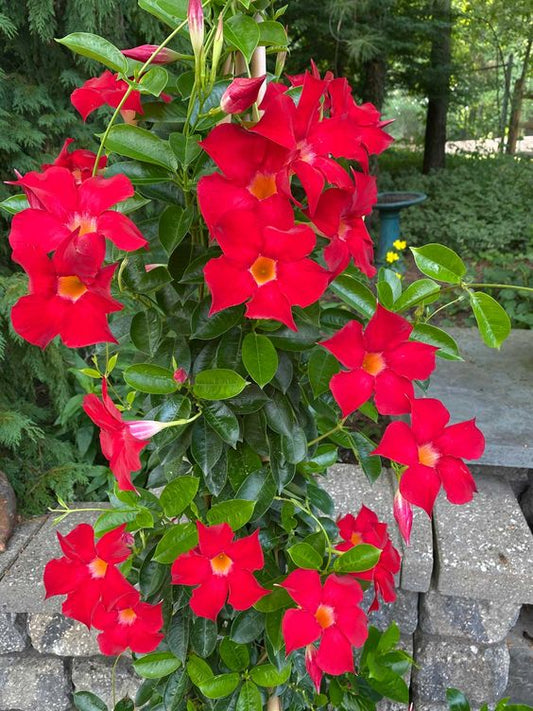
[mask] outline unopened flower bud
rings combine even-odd
[[[177,383],[181,384],[185,383],[188,377],[187,373],[186,372],[183,368],[178,368],[174,371],[173,376],[173,378]]]
[[[218,19],[217,27],[214,38],[213,45],[211,67],[211,82],[214,83],[220,59],[222,53],[224,36],[223,35],[223,18],[221,13]]]
[[[257,99],[262,85],[265,79],[265,75],[254,78],[240,78],[234,79],[222,95],[220,105],[222,110],[228,114],[236,114],[241,113],[251,107]]]
[[[145,44],[134,48],[121,50],[122,54],[128,57],[141,62],[146,62],[158,48],[158,45]],[[153,59],[151,63],[160,65],[172,63],[178,60],[181,55],[168,47],[163,47]]]
[[[194,54],[196,58],[200,57],[204,39],[204,15],[201,0],[189,0],[187,16],[189,29],[190,38]]]
[[[130,421],[125,423],[131,435],[138,440],[147,440],[156,434],[169,426],[169,424],[165,422],[161,422],[150,420],[138,420]]]
[[[132,533],[125,531],[122,535],[122,540],[125,545],[130,548],[134,546],[135,539]]]
[[[275,76],[280,77],[284,69],[287,55],[287,51],[281,51],[276,54],[275,71]]]
[[[403,497],[398,489],[395,495],[393,505],[393,510],[394,516],[401,534],[406,543],[409,545],[413,519],[413,512],[411,504]]]

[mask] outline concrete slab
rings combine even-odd
[[[46,522],[48,516],[44,516],[26,521],[17,526],[7,544],[6,550],[0,553],[0,580],[5,574],[31,539]]]
[[[4,576],[0,578],[0,612],[13,613],[32,613],[53,614],[61,610],[62,597],[56,597],[44,600],[45,593],[42,578],[45,565],[50,559],[60,557],[61,553],[57,540],[56,530],[65,535],[80,523],[84,522],[93,524],[98,516],[98,512],[81,512],[71,514],[56,527],[53,523],[54,516],[47,517],[41,525],[27,541],[26,545],[6,570]],[[105,504],[81,504],[75,504],[79,508],[94,508]],[[17,533],[12,541],[16,541]]]
[[[328,470],[327,477],[319,480],[335,502],[339,515],[349,512],[356,514],[363,503],[375,511],[379,519],[388,524],[393,543],[402,555],[402,565],[400,587],[413,592],[424,592],[429,589],[433,567],[433,546],[431,524],[430,520],[424,512],[419,509],[415,509],[410,546],[405,546],[393,516],[394,479],[390,471],[386,470],[372,486],[363,471],[358,466],[347,464],[336,464]]]
[[[500,601],[511,601],[519,603],[533,603],[533,537],[511,488],[508,482],[497,477],[477,477],[478,492],[472,502],[461,506],[450,504],[441,493],[437,500],[434,512],[436,569],[436,589],[443,595]]]
[[[441,399],[452,414],[452,422],[476,417],[478,425],[485,434],[487,445],[483,457],[476,463],[504,467],[533,468],[533,330],[514,330],[499,351],[487,348],[482,342],[476,329],[446,328],[458,343],[464,362],[455,362],[438,359],[438,367],[431,381],[427,396]]]

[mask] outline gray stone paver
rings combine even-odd
[[[44,657],[19,657],[6,655],[0,657],[0,709],[15,709],[19,711],[36,711],[36,709],[45,709],[49,711],[66,711],[71,709],[70,688],[63,661],[58,658]]]
[[[438,592],[444,595],[500,601],[504,602],[533,603],[533,537],[508,482],[496,477],[477,477],[478,492],[472,501],[462,506],[450,504],[441,493],[437,500],[434,516],[436,535],[437,580],[436,585]]]
[[[476,417],[477,423],[486,436],[486,447],[484,455],[478,462],[492,466],[529,468],[533,467],[533,332],[528,330],[514,330],[502,346],[501,351],[487,348],[481,340],[477,329],[451,328],[446,330],[457,340],[464,362],[455,362],[438,359],[437,371],[432,377],[427,396],[440,398],[452,413],[452,421],[460,421]]]
[[[72,660],[72,680],[74,692],[89,691],[95,694],[105,701],[109,708],[112,708],[111,672],[114,658],[101,658],[76,659]],[[116,697],[118,701],[126,695],[133,699],[142,681],[135,673],[129,659],[121,658],[117,666],[116,677]]]
[[[46,522],[47,516],[35,518],[22,523],[17,526],[7,544],[6,550],[0,553],[0,579],[4,576],[10,567],[17,558],[23,549],[37,532]]]
[[[42,654],[52,654],[67,657],[87,657],[101,654],[96,638],[98,632],[94,630],[88,630],[86,626],[59,613],[54,615],[34,614],[28,616],[28,630],[32,646],[35,650]]]

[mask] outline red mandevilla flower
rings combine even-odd
[[[92,177],[77,185],[74,175],[64,167],[50,167],[42,173],[30,172],[12,183],[23,186],[31,207],[14,215],[9,238],[13,251],[12,259],[18,263],[21,248],[26,252],[29,246],[48,252],[52,251],[73,232],[78,231],[80,237],[88,233],[96,233],[109,239],[120,249],[127,251],[136,250],[148,244],[138,229],[128,217],[109,208],[134,195],[134,189],[129,179],[122,174],[110,178]]]
[[[74,90],[71,95],[71,102],[85,121],[92,112],[102,106],[107,105],[113,108],[117,108],[129,87],[127,83],[106,69],[99,77],[89,79],[80,87]],[[143,114],[140,91],[133,90],[130,94],[123,105],[121,111]]]
[[[223,256],[209,260],[204,269],[204,275],[212,295],[211,314],[246,301],[246,317],[251,318],[276,319],[296,331],[291,306],[306,307],[316,301],[326,289],[328,282],[327,272],[315,262],[307,258],[314,248],[316,239],[312,230],[306,225],[289,226],[287,222],[284,230],[270,225],[263,227],[256,213],[243,211],[229,214],[222,220],[215,236],[223,251]]]
[[[245,610],[251,607],[262,597],[270,592],[259,584],[252,573],[262,568],[264,564],[263,553],[258,538],[259,530],[246,537],[235,540],[231,527],[227,523],[206,527],[198,520],[197,525],[199,540],[198,547],[178,557],[172,565],[172,580],[174,584],[199,586],[194,589],[190,602],[190,606],[197,616],[215,620],[226,601],[237,610]]]
[[[359,322],[353,321],[347,324],[331,338],[320,343],[328,350],[349,370],[333,375],[329,387],[345,418],[374,395],[376,407],[381,414],[400,414],[410,412],[410,400],[414,395],[412,381],[427,379],[435,367],[435,355],[437,348],[423,343],[408,340],[413,328],[409,321],[385,309],[378,303],[376,311],[364,330]]]
[[[411,425],[398,421],[389,424],[379,445],[372,453],[380,455],[406,466],[407,468],[401,476],[399,488],[402,496],[410,503],[420,507],[430,514],[442,483],[449,502],[456,504],[464,504],[471,500],[476,489],[475,482],[463,459],[477,459],[483,454],[485,443],[483,435],[476,425],[474,419],[449,426],[450,413],[439,400],[430,398],[411,400]]]
[[[102,266],[105,255],[105,239],[97,234],[83,234],[73,233],[60,244],[51,258],[41,249],[25,244],[19,245],[17,252],[19,262],[29,275],[29,294],[19,299],[12,309],[11,318],[14,330],[27,341],[43,348],[59,334],[67,347],[75,348],[102,342],[117,342],[110,330],[107,321],[107,314],[123,309],[123,305],[112,298],[110,290],[111,281],[117,265]]]
[[[96,606],[101,602],[107,606],[112,605],[123,593],[123,576],[115,566],[127,559],[131,552],[125,537],[125,524],[108,532],[99,540],[95,542],[93,527],[87,524],[80,524],[67,535],[57,534],[64,556],[47,562],[44,573],[44,582],[47,598],[56,595],[68,595],[62,606],[63,614],[77,620],[90,627]]]
[[[394,496],[393,507],[394,516],[403,539],[409,546],[411,532],[413,521],[413,510],[411,505],[401,494],[399,488]]]
[[[387,530],[387,525],[379,521],[375,513],[363,505],[356,518],[351,514],[347,514],[337,522],[340,535],[344,542],[336,546],[337,550],[344,552],[361,543],[369,544],[381,549],[380,558],[375,567],[370,570],[356,573],[355,577],[373,582],[375,594],[369,611],[377,610],[379,606],[378,601],[378,593],[385,603],[395,602],[396,597],[394,583],[394,575],[399,572],[401,560],[399,553],[393,546]]]
[[[133,59],[144,63],[149,59],[158,48],[158,45],[146,44],[132,48],[121,50],[122,54]],[[172,63],[176,61],[180,58],[180,54],[167,47],[163,47],[152,60],[150,64],[157,64],[162,65]]]
[[[319,640],[318,650],[310,649],[306,652],[306,666],[318,690],[320,684],[321,672],[336,675],[354,671],[352,647],[362,647],[367,637],[367,621],[366,616],[359,606],[363,598],[361,587],[353,578],[346,576],[329,575],[322,587],[318,571],[297,569],[288,576],[282,585],[299,607],[285,611],[282,623],[282,629],[287,655],[297,648],[306,647]]]
[[[256,102],[266,75],[250,78],[235,78],[221,96],[220,106],[223,111],[228,114],[238,114],[244,112]]]
[[[43,164],[41,167],[43,171],[53,166],[66,168],[73,174],[76,184],[80,184],[91,177],[96,158],[96,154],[89,150],[83,149],[79,149],[69,152],[68,148],[75,140],[71,138],[67,138],[58,156],[52,164]],[[101,156],[98,163],[98,169],[97,173],[102,173],[107,163],[107,156]]]
[[[131,476],[132,472],[138,471],[142,467],[139,455],[140,451],[149,443],[149,439],[140,439],[133,434],[128,423],[124,421],[120,412],[108,395],[106,378],[102,382],[102,401],[94,394],[86,395],[83,400],[83,410],[100,429],[100,442],[103,454],[109,462],[110,469],[116,478],[121,490],[136,490],[132,483]]]

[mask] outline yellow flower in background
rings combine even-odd
[[[388,251],[386,255],[386,259],[387,263],[392,264],[397,261],[398,261],[400,257],[397,253],[392,251]]]
[[[396,277],[401,280],[403,277],[403,275],[399,272],[395,272]]]
[[[393,242],[393,246],[399,251],[404,250],[407,246],[407,241],[398,239]]]

